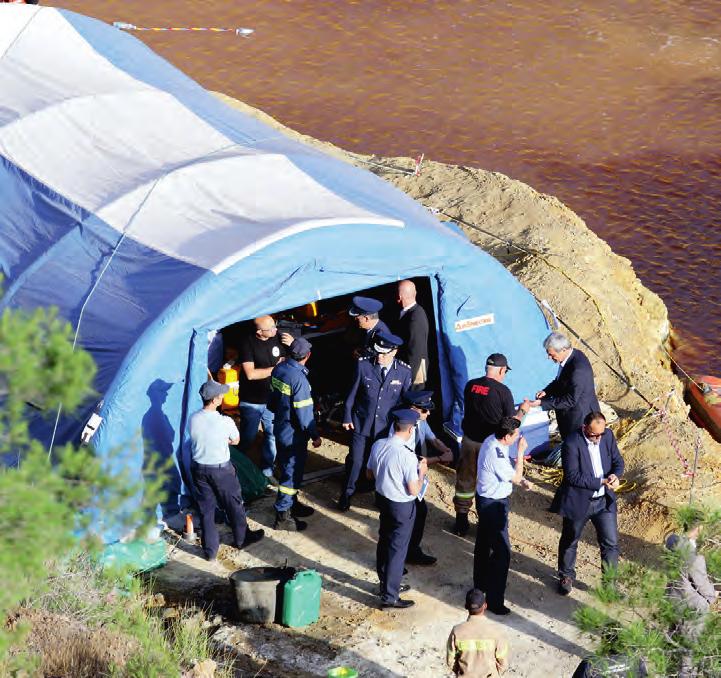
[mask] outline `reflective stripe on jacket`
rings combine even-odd
[[[273,429],[276,440],[282,445],[291,445],[295,434],[301,434],[307,438],[316,439],[318,435],[310,384],[307,377],[308,370],[295,360],[289,358],[275,366],[271,374],[271,390],[268,407],[274,414],[274,424]]]
[[[508,656],[509,646],[503,633],[499,631],[482,615],[470,615],[467,621],[454,627],[448,639],[447,648],[447,662],[457,676],[467,676],[477,678],[497,678],[508,666]]]

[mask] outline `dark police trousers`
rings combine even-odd
[[[510,561],[511,550],[508,532],[508,523],[509,501],[508,497],[501,499],[490,499],[476,494],[476,504],[478,516],[477,533],[474,554],[474,587],[485,592],[489,609],[496,609],[504,606],[504,598]]]
[[[408,557],[416,555],[422,552],[421,543],[423,536],[428,510],[425,498],[420,501],[415,500],[416,506],[416,513],[408,549]]]
[[[568,576],[575,580],[576,575],[575,566],[577,551],[577,545],[586,524],[590,519],[596,530],[597,538],[601,553],[602,565],[604,569],[608,566],[617,567],[619,555],[616,505],[614,501],[607,506],[608,498],[606,495],[590,500],[585,518],[574,520],[564,517],[561,537],[559,543],[558,568],[560,577]]]
[[[308,438],[305,433],[294,432],[292,444],[287,446],[276,439],[277,463],[280,469],[278,493],[274,508],[279,512],[290,510],[293,505],[299,489],[301,485],[308,453],[307,446]]]
[[[215,523],[216,506],[225,511],[231,526],[236,547],[242,546],[246,535],[247,524],[240,486],[235,469],[230,461],[221,464],[211,465],[191,464],[191,472],[196,488],[197,500],[201,516],[201,540],[205,557],[215,557],[219,547],[219,535]]]
[[[350,497],[355,493],[357,484],[362,471],[365,467],[370,453],[370,449],[375,439],[369,436],[364,436],[352,431],[351,441],[348,454],[345,463],[346,470],[345,477],[345,485],[344,494]]]
[[[385,602],[394,602],[398,600],[403,571],[416,513],[416,500],[401,502],[392,501],[376,492],[376,499],[380,512],[379,537],[377,547],[377,572],[380,583],[381,599]]]

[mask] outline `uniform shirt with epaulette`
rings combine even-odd
[[[502,499],[508,497],[511,493],[513,488],[511,480],[515,474],[515,469],[511,464],[509,457],[509,446],[503,444],[494,435],[490,435],[483,442],[479,450],[477,466],[477,482],[476,491],[479,496],[491,499]]]
[[[508,668],[508,656],[509,646],[504,634],[482,615],[469,615],[467,622],[456,625],[449,636],[447,644],[447,663],[456,676],[466,676],[476,678],[496,678]]]
[[[353,423],[355,433],[364,436],[376,438],[385,433],[388,429],[391,411],[395,408],[412,385],[411,368],[405,363],[395,358],[388,367],[385,378],[382,377],[382,368],[374,359],[362,357],[357,360],[353,384],[346,399],[343,423]]]

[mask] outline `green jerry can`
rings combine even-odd
[[[320,601],[322,580],[319,574],[314,570],[302,570],[284,584],[283,597],[282,624],[291,627],[300,627],[308,625],[318,620],[320,612]]]

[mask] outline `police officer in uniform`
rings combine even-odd
[[[524,457],[528,442],[519,434],[520,421],[513,417],[503,417],[494,435],[486,438],[479,451],[477,471],[476,504],[478,516],[477,534],[474,553],[474,587],[486,593],[489,612],[499,615],[510,614],[510,609],[505,606],[504,599],[511,550],[508,532],[509,497],[514,484],[529,490],[532,485],[523,477]],[[509,458],[509,447],[519,440],[515,469]]]
[[[229,386],[210,380],[199,388],[204,407],[189,417],[189,429],[192,459],[191,468],[202,523],[201,539],[203,551],[207,560],[212,561],[216,558],[220,543],[218,531],[215,525],[215,512],[218,507],[226,512],[233,532],[234,541],[236,548],[244,548],[264,537],[264,530],[252,530],[248,528],[242,500],[241,488],[234,468],[230,460],[229,444],[238,444],[239,433],[232,418],[219,414],[217,408],[221,405],[224,396],[229,390]]]
[[[343,428],[352,432],[349,454],[346,459],[346,471],[343,491],[338,503],[339,510],[346,511],[350,508],[350,502],[373,442],[382,437],[386,437],[391,412],[399,403],[403,395],[410,389],[412,381],[410,367],[395,358],[398,347],[402,344],[402,340],[386,331],[380,331],[375,334],[372,346],[374,358],[358,358],[353,383],[345,402]]]
[[[406,608],[413,605],[415,601],[400,599],[400,593],[408,588],[401,585],[404,563],[412,532],[417,504],[416,497],[422,489],[427,470],[425,458],[418,461],[408,445],[414,427],[419,418],[418,412],[408,409],[394,411],[394,435],[378,440],[372,447],[367,470],[368,477],[375,479],[376,497],[380,512],[379,538],[377,548],[377,571],[380,583],[381,608]]]
[[[274,429],[277,446],[277,458],[280,469],[278,492],[274,507],[276,511],[275,529],[298,531],[306,530],[307,522],[297,519],[314,514],[314,509],[298,501],[297,494],[302,480],[307,454],[307,442],[311,439],[314,448],[320,447],[321,441],[314,415],[314,409],[306,364],[311,354],[311,345],[309,341],[301,337],[295,339],[290,346],[286,360],[277,364],[271,375],[271,393],[268,406],[275,416]]]
[[[352,341],[356,346],[353,357],[372,356],[372,346],[375,336],[380,332],[391,333],[388,327],[379,317],[379,313],[383,307],[383,303],[373,298],[354,296],[348,314],[356,320],[357,326],[356,333],[353,333]]]
[[[427,421],[428,416],[435,406],[432,400],[433,391],[410,391],[403,397],[403,405],[419,413],[419,418],[408,446],[413,449],[418,459],[426,458],[428,466],[441,462],[450,462],[453,458],[452,451],[440,440],[434,434]],[[417,503],[415,521],[406,559],[406,564],[428,566],[433,565],[437,562],[437,558],[424,552],[421,546],[428,510],[425,499],[421,498]],[[393,436],[393,425],[388,433]]]

